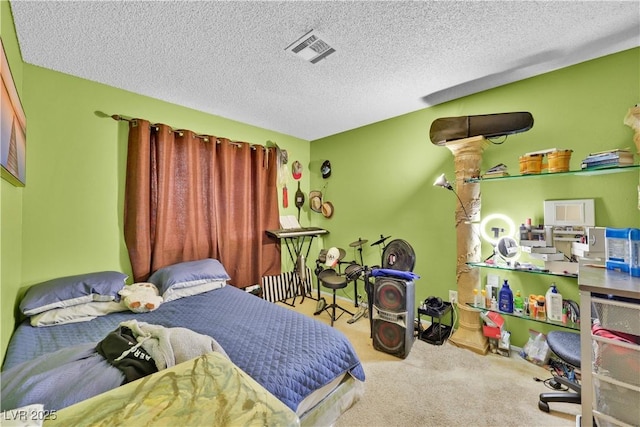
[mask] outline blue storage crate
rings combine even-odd
[[[616,270],[629,273],[630,265],[630,252],[629,237],[631,230],[630,228],[611,228],[607,227],[605,230],[605,242],[606,260],[605,264],[607,269]]]
[[[629,236],[630,254],[630,274],[635,277],[640,277],[640,229],[633,228],[635,229],[631,229]]]

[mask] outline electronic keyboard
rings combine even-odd
[[[283,229],[273,230],[267,230],[266,233],[270,236],[278,238],[287,238],[307,236],[316,236],[329,233],[328,230],[317,227],[302,227],[300,228]]]

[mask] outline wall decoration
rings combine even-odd
[[[26,119],[12,76],[1,39],[2,53],[0,72],[2,84],[1,89],[0,128],[0,151],[1,177],[17,186],[24,186],[26,182]]]

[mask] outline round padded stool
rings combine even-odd
[[[549,348],[561,359],[574,367],[579,368],[581,367],[581,357],[580,336],[578,333],[558,330],[556,331],[549,332],[546,337]]]
[[[555,330],[549,332],[546,338],[549,349],[565,363],[573,368],[580,369],[581,362],[580,334],[575,332]],[[577,381],[558,376],[553,379],[559,384],[566,387],[567,391],[540,393],[538,405],[539,409],[545,412],[550,412],[549,402],[560,402],[581,404],[581,386]]]
[[[346,277],[338,274],[334,269],[326,269],[318,274],[318,278],[324,287],[331,289],[333,293],[333,298],[332,303],[324,308],[328,313],[331,308],[330,316],[331,314],[331,326],[345,312],[351,315],[354,314],[336,304],[336,290],[345,288],[348,282]],[[336,308],[343,310],[337,318],[336,316]]]

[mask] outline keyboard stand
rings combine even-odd
[[[293,271],[288,281],[285,298],[282,302],[287,305],[294,307],[297,296],[301,295],[301,304],[307,294],[313,300],[311,289],[311,279],[308,275],[307,266],[300,261],[308,259],[313,238],[323,234],[328,234],[327,230],[315,227],[306,227],[308,228],[292,229],[268,230],[265,232],[271,237],[278,238],[285,243],[290,259],[293,264]],[[293,298],[291,304],[286,300]]]

